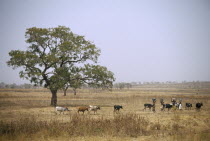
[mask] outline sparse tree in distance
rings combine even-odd
[[[76,94],[76,90],[82,86],[82,85],[86,84],[91,87],[106,89],[109,89],[113,87],[113,82],[115,79],[113,73],[110,71],[105,67],[99,65],[95,65],[85,64],[83,68],[79,67],[73,71],[75,73],[73,74],[72,75],[72,71],[66,72],[63,78],[65,78],[64,87],[64,97],[66,94],[66,92],[69,87],[73,88],[74,94],[75,96]]]
[[[72,81],[77,79],[90,84],[95,85],[102,85],[102,87],[107,88],[107,87],[111,88],[114,80],[114,75],[112,72],[108,71],[106,67],[95,65],[89,63],[97,63],[98,58],[100,54],[100,50],[91,42],[85,39],[84,36],[80,36],[73,33],[69,28],[63,26],[59,26],[54,28],[40,28],[34,27],[27,29],[25,34],[26,40],[29,46],[26,51],[16,50],[9,51],[10,59],[7,64],[15,69],[19,67],[23,68],[23,70],[19,72],[20,77],[28,79],[32,83],[36,85],[43,85],[50,90],[52,94],[51,101],[52,106],[57,106],[57,92],[59,89],[63,89],[65,84]],[[80,77],[75,77],[78,73]]]

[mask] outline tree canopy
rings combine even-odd
[[[21,78],[25,78],[29,80],[33,83],[37,85],[43,85],[51,90],[52,96],[51,101],[51,105],[57,105],[57,90],[63,88],[65,84],[70,83],[74,84],[75,82],[84,83],[91,85],[99,86],[103,88],[112,88],[112,83],[115,79],[114,74],[105,67],[96,64],[99,56],[100,56],[100,50],[91,42],[85,39],[85,37],[73,33],[68,27],[63,26],[59,26],[55,28],[40,28],[34,27],[27,29],[25,35],[26,39],[26,43],[29,45],[26,51],[14,50],[9,52],[10,57],[11,57],[7,64],[15,69],[22,66],[23,70],[19,72]]]

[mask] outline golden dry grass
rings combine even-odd
[[[65,98],[62,92],[58,92],[58,106],[66,106],[73,111],[59,115],[54,112],[54,108],[49,106],[51,95],[47,89],[29,89],[25,90],[19,89],[0,89],[0,118],[2,126],[15,122],[20,123],[13,128],[23,127],[29,130],[36,130],[29,137],[24,133],[19,133],[12,137],[9,134],[1,133],[0,140],[7,140],[11,139],[18,140],[39,140],[149,140],[208,140],[210,136],[210,89],[201,89],[197,95],[197,89],[158,88],[135,88],[127,90],[113,90],[112,92],[89,89],[80,89],[75,97],[70,90]],[[165,102],[170,103],[171,97],[182,98],[184,103],[189,102],[193,104],[192,110],[173,111],[165,112],[160,111],[160,104],[159,99],[164,98]],[[101,106],[101,110],[95,115],[93,113],[77,114],[77,106],[87,106],[89,105],[97,105]],[[147,111],[143,111],[143,103],[152,103],[152,97],[157,99],[155,114],[147,109]],[[64,129],[71,131],[70,135],[69,132],[63,131],[59,134],[56,129],[60,127],[52,123],[55,121],[60,124],[64,124],[67,126],[60,126]],[[49,127],[37,128],[43,125],[39,122],[45,122],[53,126],[58,127],[54,130],[49,132]],[[123,107],[119,114],[113,113],[113,105],[116,104],[122,105]],[[73,129],[69,127],[73,119],[76,119],[77,127],[77,132],[72,132]],[[203,102],[204,105],[199,112],[195,110],[195,102]],[[90,127],[90,125],[95,127],[100,126],[100,131],[89,132],[86,132],[94,127]],[[146,120],[142,123],[149,123],[147,124],[141,124],[141,126],[135,126],[141,123],[140,122],[139,118]],[[28,119],[34,119],[29,121],[29,125],[28,126],[25,122]],[[115,120],[121,118],[121,123]],[[30,122],[35,121],[36,125],[31,123]],[[82,131],[86,134],[81,135]],[[57,132],[58,136],[54,136]],[[89,125],[89,122],[94,123]],[[33,127],[29,128],[31,124]],[[85,124],[79,124],[80,122]],[[111,124],[105,124],[107,122]],[[145,130],[137,129],[141,128]]]

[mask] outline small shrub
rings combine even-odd
[[[183,128],[183,126],[182,126],[177,123],[173,123],[172,126],[172,130],[179,131],[180,128]]]
[[[157,123],[155,123],[150,126],[150,129],[153,130],[160,130],[161,128],[161,126],[159,122]]]

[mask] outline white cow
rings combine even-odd
[[[62,111],[64,115],[64,111],[71,111],[66,107],[62,107],[56,106],[55,109],[56,114],[58,110],[59,113],[60,111],[60,115]]]
[[[92,111],[94,111],[94,114],[98,112],[96,111],[101,109],[99,108],[101,107],[97,106],[89,105],[89,112]]]

